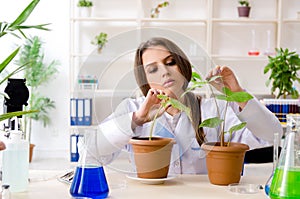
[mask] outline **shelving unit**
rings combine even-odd
[[[100,0],[94,1],[92,17],[80,17],[78,13],[75,0],[70,0],[70,74],[71,80],[70,85],[71,97],[78,96],[93,97],[93,125],[95,125],[111,113],[123,98],[136,95],[138,91],[135,83],[132,69],[133,67],[134,50],[138,47],[139,43],[149,36],[141,30],[148,28],[163,29],[168,32],[158,31],[157,35],[174,38],[179,46],[182,47],[194,65],[199,67],[201,73],[206,73],[212,65],[228,65],[235,71],[243,87],[255,95],[265,96],[269,94],[269,88],[265,87],[267,76],[263,74],[263,69],[268,61],[267,56],[262,54],[267,47],[267,31],[270,30],[270,45],[271,49],[278,47],[288,48],[300,52],[300,42],[299,38],[300,26],[300,21],[297,17],[297,11],[300,11],[300,2],[296,0],[267,0],[263,1],[257,0],[251,0],[251,12],[249,18],[238,18],[237,13],[238,0],[170,0],[170,6],[162,8],[159,18],[150,18],[150,9],[163,1],[125,0]],[[97,74],[99,81],[98,91],[78,91],[76,84],[77,74]],[[100,32],[108,33],[109,41],[101,54],[97,54],[96,47],[90,44],[93,37]],[[260,56],[248,56],[248,52],[252,46],[251,41],[251,30],[256,31],[256,46],[260,51]],[[174,30],[174,35],[164,34]],[[179,39],[179,35],[184,35],[186,39]]]

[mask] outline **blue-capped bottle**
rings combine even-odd
[[[103,166],[96,155],[89,149],[96,147],[96,135],[97,131],[89,131],[84,133],[84,143],[79,143],[81,148],[79,161],[77,166],[75,172],[70,189],[70,194],[75,198],[87,198],[98,199],[107,198],[109,193],[109,189],[104,170]]]

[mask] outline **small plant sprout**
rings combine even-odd
[[[108,41],[107,38],[108,34],[103,32],[100,33],[94,37],[94,38],[91,42],[91,44],[96,45],[98,48],[99,53],[101,50]]]
[[[160,9],[164,7],[166,7],[170,4],[169,3],[168,1],[165,1],[159,4],[154,8],[151,9],[151,18],[158,18],[160,13]]]
[[[160,94],[160,95],[156,96],[160,99],[161,99],[160,107],[158,109],[153,119],[153,121],[150,128],[149,140],[152,140],[154,127],[156,120],[159,114],[162,110],[164,107],[165,109],[171,106],[177,109],[186,113],[190,120],[191,120],[191,112],[190,108],[189,108],[177,100],[168,96]]]
[[[78,7],[92,7],[93,6],[93,2],[88,0],[79,0],[77,4]]]
[[[230,91],[227,87],[223,87],[222,92],[223,90],[223,94],[219,95],[215,95],[213,91],[212,86],[209,84],[219,78],[223,78],[220,76],[215,76],[209,79],[205,80],[203,80],[201,76],[197,72],[193,72],[192,75],[192,81],[191,79],[192,84],[187,90],[184,94],[193,90],[197,88],[200,88],[208,84],[210,89],[212,93],[212,97],[215,99],[215,103],[217,108],[217,112],[218,116],[211,118],[209,118],[201,122],[201,123],[198,128],[202,127],[215,128],[219,126],[221,127],[219,132],[220,138],[220,144],[221,146],[225,146],[225,134],[228,133],[230,135],[228,143],[227,141],[227,146],[230,146],[230,141],[234,132],[243,128],[247,125],[246,124],[245,122],[232,126],[226,133],[225,131],[225,118],[228,106],[229,106],[229,102],[245,102],[253,98],[253,96],[248,93],[243,91],[241,92],[234,92]],[[217,99],[226,101],[225,110],[222,118],[217,104],[216,98]]]
[[[243,0],[239,1],[239,3],[240,5],[245,7],[249,7],[250,4],[248,0]]]

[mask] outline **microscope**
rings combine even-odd
[[[8,96],[9,98],[5,97],[4,102],[3,112],[6,113],[19,111],[23,111],[23,105],[27,106],[28,104],[27,102],[29,98],[29,91],[25,83],[26,83],[26,79],[20,79],[8,78],[7,85],[4,91]],[[13,120],[10,117],[7,124],[8,125],[4,124],[4,130],[20,130],[20,121],[19,119],[23,117],[18,115],[17,119]]]

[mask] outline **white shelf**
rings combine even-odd
[[[213,18],[212,20],[213,22],[232,23],[277,23],[277,20],[273,19],[260,19],[244,18],[235,18],[229,19],[231,18],[226,19],[220,18]]]
[[[70,126],[72,130],[74,130],[79,129],[77,130],[84,129],[97,129],[98,127],[98,125],[83,126],[76,125],[72,125]]]
[[[285,19],[281,21],[284,23],[300,23],[300,19]]]
[[[97,96],[104,97],[129,97],[138,95],[136,91],[128,90],[122,90],[104,89],[91,90],[87,89],[85,90],[81,89],[81,90],[72,91],[73,95],[80,94],[85,94],[89,96],[94,95],[92,96],[99,97]]]
[[[143,18],[142,17],[141,22],[160,22],[167,23],[165,22],[176,23],[207,23],[207,20],[205,19],[177,19],[178,18],[171,19],[155,18]]]
[[[264,61],[268,59],[269,58],[265,55],[253,56],[242,56],[226,55],[211,55],[212,58],[215,59],[229,60],[238,61],[244,61],[242,60],[249,61],[253,60],[258,61]]]
[[[197,50],[194,45],[187,46],[185,51],[193,63],[200,66],[210,61],[209,58],[214,62],[220,64],[230,64],[235,70],[242,82],[252,94],[261,96],[269,95],[270,89],[265,88],[266,75],[264,75],[262,71],[268,60],[267,56],[262,54],[267,47],[267,31],[271,30],[271,50],[280,47],[300,50],[300,45],[298,36],[300,19],[295,18],[296,11],[300,9],[300,3],[296,0],[275,0],[255,1],[249,18],[241,18],[237,17],[236,9],[237,3],[233,0],[189,0],[188,4],[185,0],[176,0],[169,5],[171,6],[161,9],[160,18],[150,18],[150,10],[157,2],[142,0],[131,0],[125,3],[121,0],[114,0],[116,2],[122,4],[122,6],[115,6],[109,1],[100,1],[94,4],[102,5],[95,8],[97,13],[90,17],[78,17],[75,12],[76,8],[76,1],[70,0],[70,10],[71,15],[69,20],[70,24],[70,81],[71,95],[86,95],[106,98],[115,97],[119,99],[130,96],[134,96],[135,92],[131,90],[121,90],[107,89],[110,85],[109,81],[118,81],[118,76],[115,76],[114,70],[118,70],[119,77],[127,73],[133,65],[133,57],[122,57],[124,54],[114,60],[114,56],[109,55],[107,51],[98,57],[94,57],[87,70],[94,70],[90,73],[95,74],[103,69],[101,63],[103,61],[108,61],[105,67],[115,61],[119,61],[114,66],[115,68],[110,70],[105,74],[109,76],[106,80],[104,88],[93,91],[82,91],[78,90],[74,91],[78,71],[84,70],[82,63],[88,57],[95,54],[90,54],[92,48],[90,42],[93,37],[100,32],[107,32],[109,39],[132,30],[137,30],[137,32],[143,28],[149,27],[173,30],[189,38],[202,48],[207,55],[199,56],[195,56]],[[251,46],[252,42],[251,31],[256,30],[256,43],[261,55],[257,56],[248,56],[247,53]],[[144,36],[138,34],[123,43],[120,40],[120,45],[124,45],[122,49],[132,42],[136,48]],[[98,63],[97,68],[93,68],[94,62]],[[117,48],[115,53],[119,53]],[[206,68],[207,73],[210,68]],[[104,85],[99,82],[99,86]],[[86,126],[78,128],[88,128]],[[112,74],[111,78],[108,74]],[[126,80],[123,84],[127,84]]]
[[[70,18],[71,21],[80,21],[93,22],[97,21],[102,22],[136,22],[139,20],[136,18],[110,18],[94,17],[73,17],[75,18]]]

